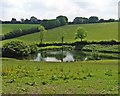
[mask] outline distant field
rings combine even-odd
[[[113,39],[118,40],[118,23],[114,22],[116,23],[105,23],[89,24],[83,24],[71,25],[67,25],[65,26],[52,29],[45,32],[44,33],[44,42],[61,42],[61,41],[60,37],[61,39],[62,33],[65,37],[65,42],[72,42],[76,39],[73,38],[75,38],[76,30],[78,27],[84,27],[87,31],[87,36],[86,40],[98,41],[99,40],[111,40]],[[15,25],[3,25],[3,34],[4,34],[11,30],[18,28],[28,28],[32,26],[38,26],[38,23],[37,25],[33,24],[35,25],[30,24],[28,25],[29,24],[25,25],[17,24]],[[28,43],[33,42],[38,42],[40,41],[39,37],[39,33],[33,33],[35,34],[31,34],[24,36],[16,38],[17,39],[18,39],[28,42]]]
[[[2,24],[2,34],[5,34],[17,29],[28,29],[35,26],[40,26],[37,24]]]
[[[38,94],[36,93],[43,94],[118,94],[118,61],[116,60],[108,61],[86,61],[82,62],[62,63],[53,63],[39,62],[27,61],[21,60],[23,61],[18,61],[10,59],[3,59],[2,70],[2,93],[12,94],[16,94],[20,93],[24,94],[28,93],[29,94]]]

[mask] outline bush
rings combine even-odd
[[[16,57],[14,58],[27,56],[31,53],[30,47],[25,44],[24,42],[16,40],[12,40],[14,41],[11,41],[5,44],[2,49],[2,55],[6,57]]]
[[[99,54],[98,51],[94,50],[92,52],[92,59],[95,60],[100,60]]]
[[[38,48],[37,45],[33,44],[31,45],[29,45],[31,52],[31,54],[37,53],[38,52]]]

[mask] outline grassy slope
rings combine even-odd
[[[62,35],[62,33],[63,33],[65,37],[65,41],[67,42],[71,42],[75,40],[74,39],[76,33],[76,29],[79,27],[83,27],[88,31],[88,35],[86,39],[89,40],[107,40],[116,39],[117,41],[118,37],[118,23],[99,23],[97,24],[85,24],[71,25],[67,25],[62,27],[56,28],[49,30],[48,31],[43,34],[45,34],[44,37],[44,42],[58,42],[62,41],[60,39]],[[37,42],[41,41],[39,39],[39,33],[36,33],[32,34],[24,36],[17,38],[18,39],[23,40],[30,43],[31,42]],[[5,30],[3,26],[3,31]],[[28,26],[27,24],[26,26]],[[3,33],[5,33],[4,31]]]
[[[49,93],[54,94],[104,94],[108,93],[109,94],[117,94],[118,92],[117,88],[118,80],[118,64],[117,66],[118,61],[90,61],[84,62],[64,63],[48,63],[42,62],[22,61],[18,61],[10,59],[7,60],[3,60],[3,86],[3,93],[34,93],[45,94]],[[34,84],[33,82],[35,82],[35,86]]]
[[[34,26],[38,26],[40,25],[32,24],[3,24],[2,27],[2,34],[5,34],[14,30],[19,29],[26,29],[30,28]]]

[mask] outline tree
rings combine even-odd
[[[73,21],[74,24],[81,24],[82,22],[82,18],[80,17],[76,17]]]
[[[25,20],[22,18],[21,19],[21,23],[24,23]]]
[[[68,22],[68,18],[65,16],[59,15],[61,16],[56,17],[56,20],[57,18],[60,22],[60,26],[66,25]]]
[[[38,21],[36,17],[32,16],[30,19],[30,22],[33,23],[37,23],[37,21]]]
[[[115,22],[115,19],[110,18],[108,21],[109,22]]]
[[[31,23],[30,22],[30,20],[26,18],[24,22],[27,24]]]
[[[16,23],[17,22],[16,18],[12,18],[11,21],[11,23]]]
[[[63,59],[64,57],[63,54],[64,56],[63,51],[64,44],[63,46],[64,41],[64,37],[63,34],[61,38],[62,46],[62,57],[61,61],[63,62]]]
[[[91,16],[89,19],[89,23],[97,23],[99,20],[100,19],[96,16]]]
[[[87,34],[87,33],[84,28],[80,27],[77,29],[77,33],[75,39],[81,39],[81,41],[82,43],[82,39],[86,38]]]
[[[38,28],[40,31],[40,44],[42,44],[44,36],[44,33],[42,33],[46,31],[45,30],[43,26],[39,26]]]
[[[88,18],[82,17],[76,17],[73,21],[73,23],[77,24],[88,23]]]
[[[60,26],[60,21],[57,19],[52,19],[48,20],[42,20],[41,25],[45,27],[45,29],[49,29],[54,28]]]
[[[100,19],[99,22],[105,22],[105,20],[104,19]]]

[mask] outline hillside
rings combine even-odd
[[[2,24],[2,34],[5,34],[14,30],[21,29],[27,29],[35,26],[39,26],[39,24]]]
[[[86,40],[93,41],[106,40],[110,40],[114,39],[117,40],[118,38],[118,23],[114,22],[116,23],[104,23],[88,24],[82,24],[72,25],[68,25],[56,28],[49,30],[48,29],[45,33],[44,31],[44,40],[42,41],[47,42],[59,42],[62,40],[60,39],[62,35],[63,34],[65,38],[65,42],[71,42],[75,40],[74,38],[76,33],[76,29],[79,27],[84,27],[87,31],[87,36]],[[37,23],[36,25],[34,24],[25,25],[23,24],[9,25],[5,24],[4,26],[3,24],[3,34],[16,28],[26,28],[34,26],[39,26]],[[39,37],[39,33],[33,33],[35,34],[31,34],[23,36],[17,38],[15,39],[19,39],[29,43],[32,42],[38,42],[40,41]]]

